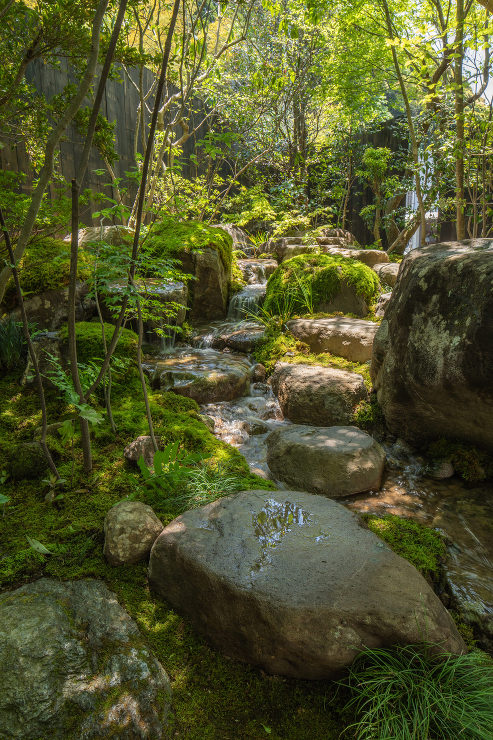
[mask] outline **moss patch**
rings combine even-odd
[[[362,375],[368,388],[371,388],[370,371],[369,363],[360,363],[352,362],[344,358],[328,353],[315,354],[310,352],[310,348],[288,332],[284,333],[275,326],[269,325],[261,341],[257,345],[253,355],[256,361],[263,364],[269,374],[273,372],[276,362],[281,361],[296,364],[320,365],[355,372]]]
[[[439,573],[441,564],[445,556],[445,544],[440,534],[434,530],[415,521],[401,518],[390,514],[383,517],[371,516],[365,516],[368,528],[386,542],[394,552],[408,560],[412,564],[425,576],[429,578],[435,578]]]
[[[67,286],[69,281],[70,257],[70,244],[58,239],[50,238],[44,238],[35,241],[28,246],[20,263],[20,279],[23,292],[30,295],[63,288]],[[87,280],[90,276],[91,257],[84,249],[80,249],[78,265],[78,276],[80,280]],[[15,298],[15,286],[11,279],[6,294],[6,300],[9,302]]]
[[[168,257],[177,258],[184,252],[189,253],[195,253],[207,248],[212,249],[218,252],[226,272],[229,276],[231,270],[233,253],[232,246],[232,238],[225,230],[199,222],[191,221],[184,222],[168,217],[154,224],[145,242],[150,254],[160,258]]]
[[[82,363],[87,363],[91,360],[98,360],[104,357],[104,348],[102,336],[102,329],[100,324],[96,322],[78,322],[76,325],[76,335],[77,343],[78,361]],[[136,360],[138,339],[136,333],[127,329],[123,329],[115,351],[115,356],[124,359]],[[105,323],[104,325],[106,342],[110,344],[114,331],[114,325]],[[65,325],[60,332],[63,347],[66,351],[68,344],[68,331]]]
[[[434,442],[428,447],[427,454],[430,459],[435,462],[447,461],[451,462],[457,474],[466,481],[473,483],[481,481],[493,477],[493,457],[488,452],[479,449],[473,446],[449,440],[441,439]]]
[[[103,558],[103,520],[109,508],[128,495],[151,504],[165,525],[177,512],[142,488],[139,472],[126,463],[122,454],[123,447],[138,434],[146,433],[145,415],[136,377],[132,374],[127,382],[115,387],[114,412],[118,432],[115,437],[105,423],[93,430],[94,472],[84,475],[78,434],[71,449],[70,443],[63,445],[59,435],[49,436],[49,446],[57,449],[59,469],[67,484],[60,500],[50,505],[43,500],[47,489],[40,481],[9,482],[1,489],[10,499],[1,518],[2,536],[0,540],[0,584],[5,589],[45,576],[63,579],[100,578],[117,594],[118,600],[136,621],[145,640],[170,676],[173,691],[169,735],[192,740],[250,738],[254,740],[267,736],[280,740],[336,740],[342,730],[353,718],[342,714],[343,699],[330,682],[306,682],[267,676],[257,669],[226,659],[208,647],[167,604],[149,593],[145,565],[110,567]],[[187,449],[200,451],[221,462],[243,478],[245,488],[269,487],[269,483],[250,474],[246,462],[236,449],[217,440],[198,417],[198,406],[194,401],[171,393],[150,393],[151,407],[160,444],[179,438]],[[32,439],[33,431],[40,423],[36,394],[30,389],[20,389],[15,374],[0,379],[0,471],[18,440]],[[50,421],[61,419],[70,412],[54,391],[47,391]],[[29,546],[25,535],[38,540],[51,551],[52,555],[40,555]]]
[[[370,304],[376,299],[379,287],[378,277],[374,271],[359,261],[343,257],[328,255],[310,255],[302,254],[282,262],[269,279],[264,307],[266,311],[279,312],[279,307],[289,301],[293,313],[317,310],[319,306],[332,300],[339,292],[344,283],[352,286],[357,294]]]

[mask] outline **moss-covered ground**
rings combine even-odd
[[[0,491],[10,499],[0,514],[0,588],[9,589],[43,576],[65,579],[91,577],[103,579],[136,621],[144,637],[169,674],[173,691],[170,736],[190,740],[252,738],[270,737],[285,740],[334,740],[353,718],[344,716],[341,709],[344,699],[331,682],[304,682],[269,676],[256,669],[227,659],[209,648],[167,604],[152,595],[148,590],[145,564],[112,568],[103,559],[103,521],[109,508],[124,497],[131,496],[151,504],[165,524],[180,511],[143,489],[139,472],[124,461],[122,452],[125,445],[139,434],[146,433],[145,415],[135,371],[130,371],[114,383],[113,406],[117,435],[105,423],[93,430],[94,471],[89,475],[84,474],[78,436],[65,442],[56,431],[49,438],[49,444],[66,485],[55,492],[60,496],[52,504],[44,501],[49,486],[39,478],[34,480],[7,481]],[[151,405],[160,445],[178,439],[186,449],[209,455],[239,476],[245,489],[270,485],[250,473],[245,461],[237,450],[217,440],[200,420],[195,402],[170,393],[155,393],[151,394]],[[6,470],[15,445],[31,440],[41,421],[35,390],[20,388],[17,373],[10,373],[0,379],[0,472]],[[71,416],[72,411],[55,391],[47,391],[49,422],[60,421]],[[53,554],[41,555],[30,546],[27,537],[40,541]]]

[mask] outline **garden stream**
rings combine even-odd
[[[386,471],[382,489],[338,500],[355,512],[380,515],[393,514],[417,520],[440,530],[446,538],[448,555],[445,566],[446,593],[442,597],[480,632],[482,645],[493,650],[493,487],[491,483],[472,485],[462,482],[457,476],[444,480],[436,480],[426,477],[424,462],[403,441],[383,442],[387,455]],[[200,352],[202,371],[214,372],[221,362],[244,367],[246,354],[263,328],[253,316],[265,293],[265,286],[273,260],[240,260],[242,271],[249,284],[232,299],[227,320],[197,327],[190,346],[167,350],[161,356],[169,365],[178,364],[185,348],[190,354]],[[229,401],[219,400],[201,405],[202,413],[214,421],[214,433],[220,439],[238,448],[246,459],[252,472],[265,478],[272,478],[267,463],[266,437],[274,428],[292,423],[284,419],[278,402],[266,380],[254,376],[246,395]],[[224,338],[235,336],[239,341],[224,346]],[[281,481],[274,481],[279,488],[287,488]],[[255,361],[248,359],[253,371]]]

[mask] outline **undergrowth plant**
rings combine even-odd
[[[20,366],[22,360],[27,356],[27,348],[26,341],[24,337],[22,323],[14,320],[11,316],[0,320],[0,368],[5,371],[10,371]]]
[[[469,740],[490,740],[493,736],[493,661],[484,653],[474,651],[464,655],[438,654],[436,645],[415,645],[397,646],[387,649],[368,649],[361,653],[350,668],[348,677],[339,683],[350,690],[353,695],[345,709],[357,712],[358,721],[346,728],[347,735],[362,740]]]

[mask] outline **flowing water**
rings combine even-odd
[[[465,484],[455,477],[440,482],[426,477],[424,462],[403,443],[386,444],[387,470],[381,490],[338,500],[350,509],[362,513],[382,514],[389,513],[414,519],[439,529],[446,537],[448,554],[445,570],[450,606],[458,610],[465,621],[473,625],[482,647],[493,650],[493,487],[491,483],[473,486]],[[253,361],[233,353],[241,349],[247,354],[254,340],[264,329],[250,317],[258,311],[264,296],[266,276],[271,268],[265,269],[261,260],[242,260],[243,273],[249,284],[232,298],[228,320],[199,327],[191,343],[200,350],[184,347],[164,355],[160,361],[166,363],[162,369],[171,370],[170,365],[176,364],[173,374],[183,375],[183,381],[197,370],[213,374],[223,369],[223,362],[244,369],[247,362],[253,370]],[[239,449],[253,472],[267,479],[272,477],[267,464],[266,439],[272,429],[291,423],[283,419],[279,405],[268,383],[258,382],[250,384],[247,394],[235,400],[206,403],[200,407],[214,422],[214,432],[217,437]],[[280,489],[285,487],[281,482],[275,481]],[[174,382],[182,382],[179,376]]]

